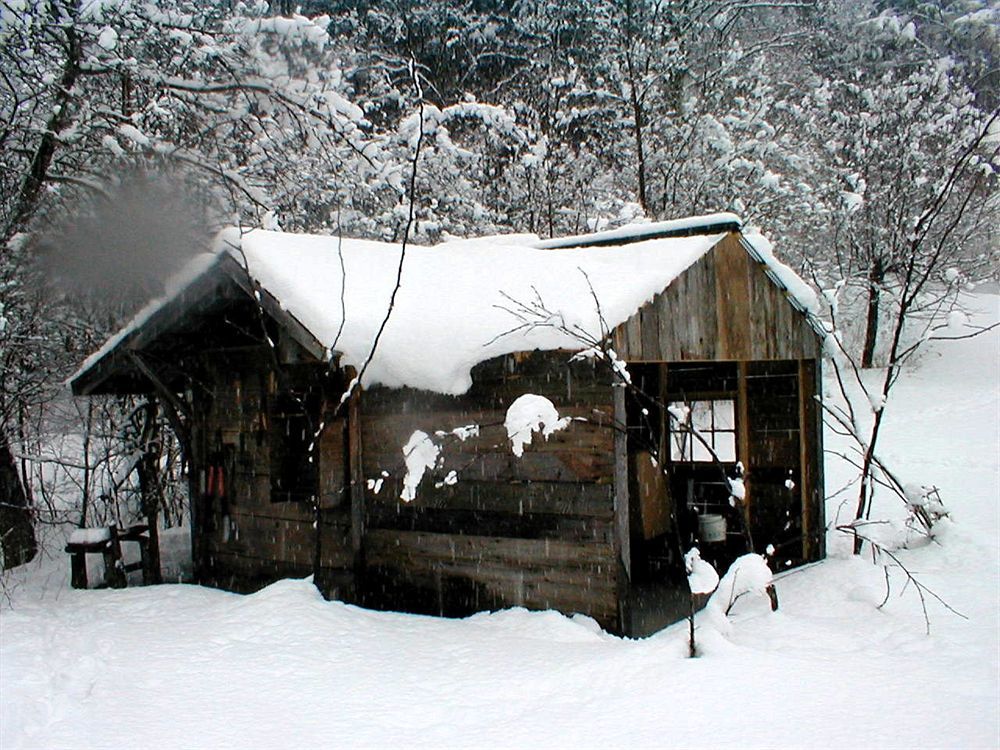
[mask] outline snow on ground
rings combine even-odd
[[[734,607],[733,626],[725,637],[704,620],[699,629],[702,658],[687,659],[685,623],[642,641],[622,640],[603,633],[585,618],[512,610],[457,621],[372,611],[322,600],[307,581],[284,581],[248,597],[185,585],[84,592],[69,590],[64,555],[13,571],[10,598],[0,613],[0,748],[22,748],[603,747],[690,747],[993,748],[1000,746],[998,496],[1000,485],[1000,335],[995,331],[978,339],[937,343],[899,385],[889,403],[883,456],[909,481],[938,485],[957,522],[941,543],[900,553],[922,581],[968,618],[963,620],[930,601],[931,633],[927,636],[917,596],[894,577],[893,596],[882,610],[882,569],[846,554],[844,541],[833,538],[830,560],[777,578],[781,609],[772,614],[764,598],[744,598]],[[1000,319],[1000,296],[976,295],[985,318]],[[848,476],[842,464],[828,464],[828,489]]]

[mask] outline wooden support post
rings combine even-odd
[[[128,354],[130,360],[143,375],[148,379],[164,405],[164,412],[181,445],[182,450],[186,456],[191,456],[191,436],[189,426],[192,420],[192,408],[166,385],[138,352],[129,349]]]
[[[657,469],[663,477],[662,485],[664,496],[663,500],[670,520],[670,528],[669,532],[676,541],[678,554],[683,556],[685,550],[681,549],[679,533],[679,517],[676,501],[671,491],[670,480],[669,476],[665,473],[671,459],[670,426],[670,416],[668,410],[668,406],[670,402],[668,385],[669,371],[667,362],[661,362],[659,369],[659,388],[657,396],[662,407],[659,411],[659,419],[660,439],[658,449],[658,465]]]
[[[185,454],[188,478],[187,485],[189,504],[192,574],[193,582],[201,583],[206,575],[204,534],[209,517],[204,508],[205,475],[207,454],[204,420],[204,412],[202,408],[202,416],[189,422],[190,453]]]
[[[823,434],[823,423],[821,402],[823,393],[822,358],[811,360],[812,388],[809,394],[811,400],[809,412],[810,418],[809,433],[811,437],[810,459],[814,468],[812,475],[813,486],[811,492],[814,499],[814,513],[812,522],[815,533],[815,544],[811,550],[815,560],[826,556],[826,527]]]
[[[348,402],[348,426],[349,480],[351,504],[351,537],[356,563],[360,562],[364,537],[364,498],[365,486],[362,463],[361,396],[361,384],[354,386],[354,391]],[[346,368],[345,375],[349,384],[353,382],[357,372],[352,368]]]
[[[149,529],[148,537],[144,536],[137,540],[140,546],[140,550],[143,567],[143,585],[154,585],[162,583],[161,565],[158,528],[158,511],[146,516]]]
[[[153,386],[157,397],[149,396],[145,410],[145,423],[143,427],[143,448],[145,452],[138,466],[140,485],[143,498],[143,509],[149,528],[148,557],[143,571],[144,583],[157,584],[162,582],[159,546],[158,523],[161,488],[158,475],[159,452],[153,448],[159,444],[157,417],[157,402],[162,402],[166,416],[190,465],[193,454],[191,429],[193,408],[167,386],[137,351],[129,350],[128,357]],[[193,534],[196,527],[194,521],[196,499],[192,494],[191,499]],[[197,549],[192,544],[192,553],[197,561]]]
[[[750,460],[750,427],[748,388],[748,363],[740,360],[737,364],[737,413],[736,417],[737,441],[737,456],[739,461],[743,463],[744,497],[742,501],[744,523],[748,538],[752,538],[751,526],[752,518],[752,503],[753,499],[752,484],[753,467]],[[749,548],[748,552],[756,551]]]
[[[153,557],[150,553],[151,547],[151,539],[143,534],[139,534],[136,539],[139,546],[143,585],[150,585],[162,583],[159,567],[159,558],[157,549],[156,562],[155,566],[153,563]]]
[[[139,543],[143,554],[143,581],[145,585],[161,583],[158,526],[158,521],[161,503],[162,487],[159,474],[160,468],[161,441],[159,428],[157,403],[156,398],[149,396],[143,409],[143,420],[140,439],[143,453],[136,466],[139,482],[143,515],[146,517],[148,536],[131,535],[130,539]]]
[[[126,588],[127,582],[122,558],[121,547],[117,525],[113,524],[109,528],[110,536],[103,552],[105,567],[105,581],[110,588]]]
[[[88,584],[86,562],[86,553],[81,551],[71,552],[71,587],[75,589],[88,589]]]
[[[628,465],[626,396],[624,387],[613,387],[614,411],[614,506],[615,528],[615,546],[625,574],[628,580],[631,580],[631,568]]]
[[[799,359],[798,365],[799,425],[800,470],[799,485],[802,519],[802,555],[804,560],[815,560],[823,557],[823,522],[821,481],[822,461],[822,421],[817,429],[818,406],[815,401],[819,381],[816,365],[810,360]]]
[[[625,387],[612,387],[614,417],[614,490],[613,499],[614,535],[613,542],[617,563],[616,587],[618,623],[618,632],[625,635],[632,634],[631,577],[630,522],[630,504],[628,474],[627,417]]]

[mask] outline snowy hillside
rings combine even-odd
[[[904,375],[888,406],[883,456],[907,481],[938,486],[955,519],[941,543],[900,552],[900,559],[964,618],[930,598],[931,633],[927,635],[917,592],[894,573],[890,601],[878,610],[886,588],[882,568],[848,554],[849,539],[830,537],[830,560],[778,577],[779,612],[772,613],[763,599],[740,599],[733,611],[729,633],[704,619],[698,624],[702,658],[688,660],[685,623],[638,642],[610,637],[585,618],[512,610],[455,620],[376,612],[323,601],[307,581],[283,581],[249,597],[182,585],[110,591],[71,591],[67,564],[61,553],[13,572],[0,616],[0,748],[14,748],[609,747],[693,747],[992,748],[1000,745],[1000,575],[1000,433],[1000,333],[994,331],[974,339],[938,342]],[[850,468],[832,458],[827,463],[826,491],[832,493],[850,478]],[[1000,296],[982,293],[974,298],[984,323],[1000,319]],[[835,520],[846,495],[830,499],[827,520]],[[886,502],[874,516],[897,519],[900,511]],[[837,451],[839,439],[827,435],[827,448]]]

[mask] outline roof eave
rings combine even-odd
[[[121,337],[117,343],[97,359],[77,372],[68,382],[72,392],[76,397],[115,392],[148,392],[154,388],[137,369],[129,353],[141,351],[192,311],[218,300],[219,283],[232,282],[241,295],[254,299],[264,313],[274,319],[307,352],[319,361],[325,361],[330,356],[326,348],[294,315],[283,309],[277,299],[265,289],[254,283],[244,266],[228,253],[223,253],[209,267],[173,296],[167,299],[141,323]],[[106,386],[112,378],[132,382],[127,385]]]
[[[782,291],[786,299],[793,308],[804,316],[813,332],[820,340],[825,339],[827,332],[824,328],[819,318],[796,299],[779,275],[775,273],[755,247],[745,237],[741,236],[740,241],[741,245],[754,261],[760,264],[768,278],[776,287]]]

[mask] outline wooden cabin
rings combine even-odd
[[[721,568],[752,547],[780,569],[823,557],[824,539],[819,340],[807,287],[773,256],[765,239],[744,234],[737,216],[719,214],[558,240],[514,236],[408,249],[397,289],[398,245],[266,232],[224,235],[216,255],[195,260],[167,296],[151,304],[82,366],[71,382],[76,395],[156,392],[183,438],[189,466],[194,565],[200,583],[249,592],[282,577],[312,575],[324,595],[373,608],[452,616],[513,606],[588,614],[612,633],[645,635],[685,615],[688,595],[681,556],[691,545]],[[543,395],[570,424],[514,454],[504,423],[509,406],[522,394]],[[420,434],[436,451],[410,500],[404,487],[414,479],[404,448]],[[744,501],[730,501],[741,468]],[[609,351],[627,366],[628,384]]]

